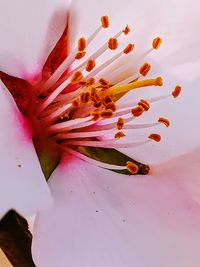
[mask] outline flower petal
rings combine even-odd
[[[11,96],[5,89],[1,82],[0,95],[1,108],[0,117],[1,128],[0,135],[0,153],[1,157],[0,166],[1,174],[0,181],[1,185],[0,190],[1,199],[0,212],[0,217],[10,209],[14,209],[25,216],[35,213],[38,210],[47,207],[51,202],[51,198],[49,190],[45,181],[45,179],[40,167],[39,162],[34,149],[29,131],[28,123],[27,122],[18,110]]]
[[[198,248],[200,244],[199,224],[200,220],[199,211],[199,205],[190,199],[181,185],[183,180],[189,181],[189,177],[198,180],[199,167],[199,151],[187,155],[175,161],[176,165],[168,163],[158,168],[159,180],[157,176],[127,177],[102,170],[89,165],[82,161],[66,158],[61,166],[55,171],[49,184],[55,199],[54,207],[47,211],[40,213],[36,220],[34,228],[33,255],[37,267],[47,266],[52,267],[57,266],[61,267],[100,266],[108,267],[137,266],[143,267],[156,266],[169,267],[167,266],[186,267],[192,266],[198,267],[200,263]]]

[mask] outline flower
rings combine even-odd
[[[134,207],[131,183],[135,180],[117,175],[113,176],[107,173],[88,165],[77,159],[72,156],[70,158],[63,159],[58,167],[55,171],[49,183],[53,195],[55,199],[53,208],[38,215],[38,218],[35,225],[35,233],[33,251],[37,266],[55,266],[58,260],[60,266],[65,266],[68,259],[70,265],[79,266],[84,263],[87,267],[89,265],[119,266],[132,264],[145,265],[142,260],[141,248],[144,244],[140,236],[136,238],[137,243],[133,243],[134,238],[131,234],[132,227],[139,224],[145,227],[147,221],[144,215],[141,219],[139,211],[143,209],[138,209],[138,215],[135,221],[131,212],[132,208],[127,203],[127,198]],[[47,255],[46,244],[47,239],[42,240],[41,230],[47,238],[49,232],[55,225],[59,225],[59,231],[54,231],[55,237],[53,240],[58,240],[56,247],[61,239],[59,250],[49,245],[53,242],[48,242],[48,251],[52,251],[51,255]],[[48,107],[52,100],[52,92],[47,92],[49,89],[42,86],[42,93],[38,96],[42,99],[46,97],[39,106],[39,116]],[[20,98],[18,104],[22,112],[25,112],[24,106],[24,102],[19,102],[24,98]],[[65,253],[65,244],[63,238],[65,238],[66,246],[70,252],[67,259],[64,257]],[[158,186],[153,183],[153,179],[148,179],[148,189],[153,185]],[[138,107],[148,107],[148,102],[142,102]],[[72,76],[72,81],[77,81],[77,73],[82,78],[81,73],[77,71],[76,77]],[[138,253],[132,254],[131,246],[138,249]],[[94,257],[89,258],[91,249],[94,249]],[[168,120],[162,119],[159,121],[168,125]],[[65,125],[71,126],[72,120],[68,120]],[[156,187],[165,193],[165,187]],[[70,231],[64,231],[68,222]],[[152,138],[158,140],[159,136],[155,135],[151,135]],[[93,173],[92,182],[88,173]],[[175,189],[168,195],[172,198]],[[56,127],[60,127],[62,122],[58,122]],[[137,248],[136,244],[141,242],[142,245]],[[183,252],[182,248],[178,242],[177,246]],[[153,81],[161,84],[158,78]],[[109,144],[102,140],[100,144]],[[62,175],[68,173],[68,179]],[[44,200],[45,204],[48,202],[45,195]],[[110,44],[115,45],[115,38]],[[147,231],[147,238],[152,236]],[[96,140],[88,140],[87,142],[96,142]],[[88,68],[95,62],[91,61]],[[87,97],[82,95],[84,102]],[[97,252],[103,249],[103,254]],[[72,252],[78,254],[78,259]],[[2,74],[5,82],[6,75]],[[80,152],[74,151],[76,156]],[[115,251],[119,252],[115,258]],[[80,145],[80,143],[72,143],[75,145]],[[45,225],[48,220],[49,227]],[[80,225],[74,223],[81,221]],[[105,101],[100,95],[100,100]],[[137,110],[132,110],[134,115]],[[106,174],[106,179],[101,177]],[[180,197],[180,202],[185,198]],[[97,225],[97,230],[92,228]],[[42,95],[46,92],[50,95]],[[48,219],[50,216],[52,225]],[[74,249],[70,249],[71,243]],[[78,232],[77,240],[75,234]],[[109,178],[109,185],[106,184]],[[82,169],[86,169],[83,174]],[[152,188],[151,192],[154,192],[154,188]],[[152,225],[153,229],[155,229],[155,225]],[[85,242],[89,243],[85,247]],[[112,245],[112,250],[108,249]],[[168,255],[168,250],[164,257]],[[181,260],[177,256],[177,261]],[[90,172],[86,171],[89,167]],[[53,114],[44,114],[48,116]],[[103,212],[99,209],[102,207]],[[133,233],[136,235],[137,230]],[[77,116],[74,112],[73,116]],[[49,123],[49,119],[45,123]],[[76,130],[73,134],[77,134]],[[171,154],[175,155],[175,151]],[[101,180],[105,180],[104,184]],[[138,231],[139,235],[142,231]],[[99,246],[95,246],[97,242]],[[9,109],[5,108],[6,112]],[[57,113],[57,110],[52,111]],[[159,177],[164,177],[164,174]],[[174,207],[171,204],[170,208]],[[169,251],[170,256],[172,251]],[[80,110],[84,113],[86,111]],[[126,198],[124,198],[123,191]],[[77,213],[74,212],[78,209]],[[56,220],[55,213],[57,214]],[[100,115],[103,116],[109,114]],[[137,212],[133,214],[137,215]],[[69,151],[68,145],[67,150]]]

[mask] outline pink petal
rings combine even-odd
[[[45,208],[51,204],[51,198],[49,190],[39,164],[32,142],[27,122],[18,110],[11,96],[5,89],[1,83],[0,94],[1,109],[0,116],[1,129],[0,134],[0,153],[1,157],[0,164],[1,175],[0,180],[1,185],[0,190],[1,199],[0,212],[0,217],[10,209],[16,209],[17,211],[25,216],[31,215],[41,209]]]
[[[200,226],[199,205],[191,199],[186,188],[191,181],[197,187],[200,167],[198,163],[200,153],[197,151],[155,168],[154,176],[126,177],[93,167],[80,160],[70,160],[66,158],[61,166],[55,171],[49,184],[55,199],[54,207],[38,215],[34,228],[33,255],[35,262],[38,267],[46,266],[53,267],[57,266],[62,267],[98,266],[111,267],[134,266],[144,267],[159,266],[166,267],[171,266],[182,267],[199,266],[200,260],[198,249],[200,243],[199,224]]]

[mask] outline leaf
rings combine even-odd
[[[1,71],[0,72],[0,78],[7,88],[13,97],[19,109],[24,116],[26,116],[28,115],[28,111],[32,100],[32,86],[26,80],[13,76],[10,75]]]
[[[126,162],[129,161],[130,161],[136,164],[139,168],[139,170],[137,174],[140,174],[147,175],[150,169],[148,165],[141,163],[114,149],[106,148],[83,147],[81,147],[80,145],[77,150],[78,151],[83,154],[91,158],[104,163],[121,166],[126,166]],[[114,170],[110,169],[115,172],[124,174],[129,175],[133,175],[127,170]]]
[[[0,247],[11,263],[14,267],[36,267],[34,263],[32,258],[31,251],[32,236],[28,228],[28,224],[26,220],[26,219],[21,216],[16,212],[14,210],[10,210],[0,221]]]

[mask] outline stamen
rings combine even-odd
[[[113,50],[117,49],[118,45],[118,40],[115,38],[110,38],[108,42],[108,45],[109,49]]]
[[[159,142],[161,141],[161,136],[158,134],[150,134],[148,138],[154,140],[154,141]]]
[[[146,100],[142,99],[138,102],[138,105],[143,107],[145,111],[148,111],[150,107],[150,105]]]
[[[79,60],[80,59],[81,59],[85,56],[86,52],[84,51],[80,51],[76,53],[78,54],[75,55],[75,59]]]
[[[150,70],[151,68],[150,64],[146,63],[144,63],[139,70],[139,72],[142,76],[146,76]]]
[[[92,119],[94,121],[96,121],[100,119],[100,117],[101,117],[99,112],[95,111],[91,113]]]
[[[137,174],[139,170],[139,167],[134,163],[130,161],[128,161],[127,164],[127,166],[126,166],[130,173],[135,174]]]
[[[131,113],[136,117],[138,117],[142,115],[145,110],[142,106],[138,106],[134,108],[131,110]]]
[[[102,16],[101,19],[102,27],[104,28],[108,28],[109,26],[109,20],[108,16]]]
[[[104,87],[109,87],[109,82],[106,80],[102,78],[100,80],[99,78],[99,83]]]
[[[162,117],[160,118],[159,118],[158,122],[163,124],[167,127],[171,126],[170,125],[170,121],[167,119]]]
[[[117,122],[117,129],[120,130],[123,128],[124,124],[124,119],[123,118],[119,118]]]
[[[78,51],[82,51],[80,52],[84,51],[87,45],[87,42],[85,38],[83,37],[81,37],[78,41],[78,46],[77,44],[78,50]]]
[[[131,52],[131,50],[132,52],[134,48],[134,44],[128,44],[124,50],[123,49],[123,53],[127,54]]]
[[[162,39],[159,37],[157,37],[153,40],[152,45],[153,49],[158,49],[160,46],[162,42]]]
[[[118,139],[119,139],[126,136],[121,130],[120,132],[118,132],[115,134],[115,138]]]
[[[106,119],[111,118],[113,115],[113,111],[111,109],[107,109],[101,112],[100,113],[101,118]]]
[[[77,71],[75,72],[74,72],[71,78],[71,82],[73,83],[77,83],[83,79],[83,76],[81,71]]]
[[[88,72],[92,71],[95,67],[96,64],[94,59],[89,59],[86,64],[86,67],[85,68],[87,72]]]
[[[173,97],[176,98],[178,97],[181,92],[181,88],[178,84],[174,89],[172,93]]]
[[[126,36],[130,31],[130,29],[128,25],[127,25],[123,31]]]
[[[116,110],[116,104],[113,102],[108,103],[105,107],[105,109],[109,110],[107,109],[109,109],[113,111],[114,113]]]
[[[80,101],[81,99],[82,103],[88,103],[90,99],[90,93],[88,92],[83,92],[80,96]]]

